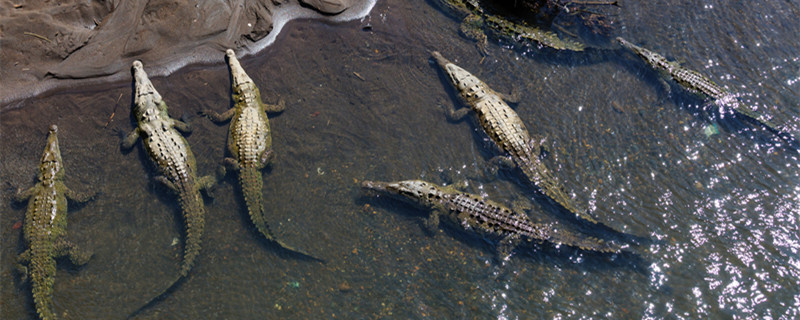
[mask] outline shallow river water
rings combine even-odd
[[[270,48],[240,60],[269,103],[286,100],[284,113],[270,115],[276,157],[264,174],[264,198],[273,228],[283,240],[326,260],[322,263],[289,254],[263,239],[250,222],[235,176],[229,175],[206,201],[206,226],[202,251],[190,276],[174,291],[136,316],[141,319],[414,318],[436,319],[639,318],[796,318],[800,312],[799,155],[761,127],[712,108],[674,86],[667,92],[655,71],[607,38],[593,38],[595,48],[582,53],[510,48],[491,39],[484,59],[473,42],[459,35],[459,22],[425,1],[380,0],[366,19],[334,25],[311,21],[290,21]],[[97,200],[69,210],[68,238],[95,254],[81,269],[60,260],[55,284],[54,310],[66,319],[123,319],[176,276],[182,257],[183,228],[175,196],[151,180],[155,172],[139,143],[131,152],[120,152],[118,131],[131,131],[132,85],[127,82],[89,88],[75,88],[23,101],[0,114],[0,231],[2,235],[0,319],[36,319],[29,285],[20,282],[13,263],[24,247],[18,223],[24,219],[25,206],[11,203],[14,187],[30,187],[50,123],[57,125],[70,188],[101,191]],[[468,180],[468,191],[505,203],[529,199],[531,218],[557,221],[603,238],[621,238],[617,233],[576,223],[522,179],[519,170],[501,170],[498,176],[487,173],[488,160],[499,153],[472,121],[447,122],[443,105],[458,104],[450,86],[429,57],[436,49],[501,92],[520,90],[522,101],[515,108],[531,133],[543,136],[550,151],[544,159],[579,203],[587,203],[598,220],[635,238],[630,254],[601,254],[543,244],[519,248],[506,262],[496,259],[494,243],[450,227],[429,235],[422,226],[426,211],[390,199],[365,195],[357,185],[363,180],[423,179],[442,184]],[[795,1],[661,1],[622,1],[622,8],[607,8],[615,23],[612,33],[663,54],[709,76],[773,118],[774,122],[798,136],[800,102],[800,5]],[[195,114],[208,107],[221,112],[230,106],[228,71],[221,52],[219,64],[187,67],[170,76],[151,79],[176,118],[186,114],[195,129],[188,138],[201,174],[211,174],[226,152],[227,125],[217,125]]]

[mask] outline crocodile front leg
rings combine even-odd
[[[234,108],[230,108],[225,112],[221,114],[209,109],[204,110],[200,112],[200,115],[205,116],[215,123],[223,123],[228,121],[234,116],[236,109]]]
[[[518,104],[521,100],[521,93],[518,88],[517,86],[513,86],[511,91],[510,93],[506,93],[494,92],[503,100],[504,100],[510,104],[514,104],[514,105]]]
[[[183,121],[172,119],[171,120],[174,128],[184,134],[188,134],[192,132],[193,129],[190,124],[187,123]]]
[[[435,235],[439,228],[441,211],[436,209],[430,211],[429,217],[424,220],[424,226],[427,233],[431,235]]]
[[[77,203],[85,203],[94,199],[100,192],[77,192],[70,189],[66,187],[64,187],[65,192],[65,196],[70,200]]]
[[[25,190],[26,191],[21,191],[21,189],[17,189],[16,193],[14,196],[13,201],[19,203],[20,203],[24,202],[28,200],[33,196],[35,190],[35,186],[30,188]]]
[[[471,109],[467,107],[459,108],[461,109],[456,109],[453,105],[449,104],[445,104],[441,105],[445,108],[445,114],[449,122],[457,122],[461,121],[470,113]]]
[[[91,252],[81,249],[74,244],[66,240],[62,240],[57,241],[54,245],[55,253],[55,258],[68,257],[73,264],[77,266],[81,266],[85,264],[90,260],[93,255]]]
[[[121,147],[123,150],[127,150],[133,147],[134,144],[136,143],[140,136],[140,129],[137,127],[132,131],[124,137],[121,143]]]
[[[283,99],[279,100],[278,104],[272,105],[268,104],[264,104],[264,108],[267,113],[276,113],[284,111],[286,106],[285,102]]]

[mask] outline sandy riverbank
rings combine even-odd
[[[234,48],[240,56],[257,52],[274,42],[282,27],[292,19],[319,19],[332,22],[346,21],[363,17],[371,10],[377,0],[215,0],[197,1],[175,0],[135,1],[35,1],[3,0],[0,6],[0,106],[0,111],[14,107],[14,101],[34,96],[54,89],[119,81],[130,77],[130,66],[133,60],[143,60],[151,76],[163,76],[192,63],[221,61],[225,48]]]

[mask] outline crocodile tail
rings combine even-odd
[[[532,184],[540,189],[543,194],[557,203],[568,211],[576,215],[580,218],[593,224],[598,224],[597,220],[589,214],[587,209],[579,207],[577,203],[569,197],[567,192],[555,176],[541,163],[534,160],[520,158],[516,158],[515,161],[520,167],[525,175]]]
[[[286,244],[277,238],[269,226],[266,216],[265,209],[263,203],[263,195],[262,193],[263,183],[261,171],[255,167],[241,167],[239,174],[239,179],[242,187],[242,191],[249,214],[253,223],[261,234],[270,241],[274,242],[284,249],[288,250],[319,261],[325,261]]]
[[[185,277],[180,275],[173,279],[167,287],[151,298],[145,303],[143,305],[132,312],[130,312],[128,318],[132,318],[144,310],[160,301],[164,298],[171,292],[175,290]]]
[[[263,203],[263,197],[262,193],[263,183],[261,171],[254,167],[241,167],[239,174],[239,179],[246,206],[251,219],[260,233],[270,240],[274,238],[272,233],[266,221]]]
[[[589,251],[593,251],[605,253],[617,253],[623,251],[623,246],[611,241],[607,241],[595,237],[576,234],[563,230],[558,235],[554,235],[548,240],[557,244],[561,244]]]
[[[196,188],[188,186],[184,186],[183,190],[179,193],[179,203],[182,211],[186,232],[186,237],[184,253],[184,258],[180,273],[182,277],[185,277],[193,267],[194,261],[198,255],[201,247],[201,239],[204,229],[204,208],[202,196]]]
[[[29,275],[31,279],[32,291],[35,306],[38,314],[41,319],[56,319],[55,313],[52,310],[51,306],[56,269],[56,261],[52,257],[52,242],[45,244],[33,244],[31,250],[32,258],[29,264]]]

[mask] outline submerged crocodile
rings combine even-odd
[[[675,81],[678,85],[688,91],[706,98],[712,99],[716,104],[729,108],[735,112],[759,123],[789,143],[795,140],[789,133],[782,130],[763,115],[753,110],[748,106],[737,99],[734,94],[726,90],[705,76],[693,70],[683,67],[677,62],[667,60],[665,57],[655,52],[633,44],[619,36],[617,39],[622,46],[632,51],[661,73],[665,74]]]
[[[430,215],[425,224],[430,228],[436,228],[440,222],[440,216],[444,216],[446,220],[467,230],[471,230],[487,236],[499,237],[501,241],[498,250],[503,257],[508,256],[514,248],[521,240],[534,241],[545,241],[558,245],[565,245],[585,250],[614,253],[620,251],[622,247],[614,243],[588,236],[580,235],[545,224],[534,223],[524,213],[513,210],[493,201],[484,199],[476,195],[460,191],[451,186],[443,187],[429,182],[418,180],[408,180],[395,182],[384,182],[366,181],[362,182],[362,188],[390,194],[431,209]]]
[[[68,199],[77,202],[85,202],[91,200],[95,195],[75,193],[63,183],[65,171],[57,139],[57,128],[54,124],[50,128],[46,146],[42,155],[39,167],[38,183],[32,187],[15,195],[15,200],[19,202],[29,201],[24,226],[24,238],[30,248],[19,255],[17,268],[21,271],[23,279],[30,279],[32,283],[32,293],[37,312],[41,319],[57,319],[52,309],[52,300],[56,268],[56,258],[67,256],[74,265],[85,265],[93,254],[82,250],[66,239]]]
[[[120,146],[124,149],[130,149],[141,136],[144,147],[160,174],[155,179],[177,193],[186,229],[186,237],[183,263],[180,270],[180,275],[184,277],[189,273],[200,250],[202,236],[205,222],[204,218],[205,212],[203,199],[200,193],[200,189],[207,189],[214,185],[216,178],[209,176],[198,178],[195,159],[186,140],[178,131],[190,132],[192,128],[187,124],[169,117],[167,107],[160,94],[156,91],[143,68],[141,61],[135,61],[132,67],[135,80],[135,88],[134,105],[132,115],[139,125],[124,138]]]
[[[481,52],[485,54],[487,39],[484,28],[496,36],[517,43],[528,41],[547,47],[559,50],[583,51],[586,47],[581,43],[572,40],[559,38],[556,33],[523,23],[514,22],[500,16],[491,14],[482,8],[479,0],[432,0],[439,5],[460,19],[463,19],[460,26],[460,31],[467,37],[477,42]]]
[[[226,54],[231,74],[233,107],[221,114],[211,110],[205,110],[201,112],[215,122],[223,122],[230,121],[227,144],[229,152],[233,157],[225,158],[221,171],[225,172],[225,166],[237,170],[245,202],[251,219],[257,228],[267,239],[276,243],[289,250],[309,256],[305,253],[292,248],[277,240],[270,228],[266,218],[262,193],[263,182],[261,170],[269,163],[273,156],[271,132],[267,112],[281,112],[286,108],[282,101],[277,105],[263,104],[259,90],[241,66],[233,50],[227,49]]]
[[[470,107],[455,110],[452,106],[448,107],[448,117],[452,120],[460,120],[472,111],[474,111],[481,126],[491,139],[508,156],[496,156],[491,162],[520,168],[530,182],[537,186],[547,196],[572,213],[587,221],[597,224],[597,220],[590,216],[587,209],[577,204],[568,194],[560,182],[540,159],[543,146],[540,142],[545,139],[537,137],[531,137],[525,125],[519,117],[504,100],[513,99],[493,90],[485,83],[467,71],[446,59],[438,51],[431,54],[459,92],[461,100]]]

